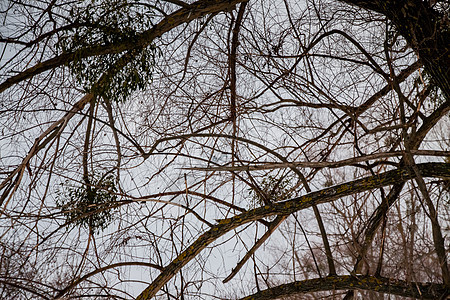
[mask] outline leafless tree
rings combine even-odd
[[[0,297],[7,299],[73,299],[77,298],[148,299],[385,299],[445,299],[449,295],[450,277],[447,259],[450,228],[450,136],[449,132],[450,88],[450,7],[445,1],[271,0],[140,0],[43,0],[35,1],[9,0],[1,2],[0,127]]]

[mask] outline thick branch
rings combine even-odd
[[[185,265],[195,257],[210,244],[226,233],[244,224],[266,217],[276,215],[286,215],[319,204],[334,201],[342,197],[409,180],[414,178],[414,173],[410,171],[406,168],[390,171],[377,175],[342,184],[285,201],[250,210],[234,217],[222,220],[202,235],[183,252],[168,265],[164,270],[137,298],[138,300],[149,299],[152,297]],[[422,177],[450,177],[450,163],[427,163],[418,165]]]
[[[355,273],[359,273],[362,267],[362,261],[372,243],[373,240],[380,224],[390,207],[394,204],[403,188],[405,182],[401,182],[392,186],[391,190],[385,201],[383,201],[373,213],[366,226],[365,237],[359,253],[357,259],[353,272]],[[418,149],[429,130],[450,110],[450,101],[446,101],[428,117],[424,121],[422,125],[416,133],[410,138],[408,147],[414,149]],[[344,299],[353,299],[353,290],[348,292]],[[418,150],[408,150],[409,155]],[[404,162],[403,158],[399,164],[404,165]],[[402,150],[403,156],[405,156],[406,152]]]
[[[259,292],[241,299],[242,300],[254,300],[273,299],[284,296],[294,295],[313,292],[352,289],[356,289],[372,291],[394,295],[422,299],[444,299],[448,292],[444,285],[435,283],[407,282],[390,278],[367,276],[356,276],[345,275],[341,276],[328,276],[328,277],[294,282],[270,288]]]
[[[115,53],[120,53],[128,50],[140,48],[150,45],[153,40],[181,24],[185,23],[208,14],[216,13],[233,8],[235,4],[242,2],[244,0],[236,0],[232,1],[224,0],[220,1],[206,0],[201,0],[179,10],[168,16],[151,29],[141,34],[137,40],[129,43],[123,42],[106,46],[94,46],[93,48],[85,49],[72,53],[67,53],[36,65],[15,76],[8,79],[0,85],[0,93],[13,85],[25,80],[45,71],[58,67],[74,59],[79,59],[92,56]],[[86,95],[74,105],[72,109],[62,118],[54,123],[44,132],[38,137],[27,155],[22,162],[4,181],[0,183],[0,190],[5,189],[0,198],[0,205],[2,205],[6,198],[13,193],[20,183],[22,178],[24,168],[35,154],[47,145],[54,137],[62,132],[70,119],[77,113],[83,109],[85,105],[93,99],[94,95],[91,93]],[[106,71],[94,86],[100,86],[132,60],[133,56],[133,51],[127,51],[116,63],[110,70]],[[15,176],[14,182],[11,182]]]
[[[446,28],[445,17],[431,7],[428,3],[428,1],[414,0],[401,1],[397,0],[341,0],[341,1],[383,14],[392,21],[401,35],[405,38],[408,43],[415,51],[432,77],[435,84],[440,87],[447,100],[450,100],[450,47],[448,42],[450,39],[450,31]]]
[[[9,78],[0,84],[0,94],[13,85],[46,71],[56,68],[76,59],[81,59],[89,57],[110,54],[116,54],[135,49],[144,48],[148,46],[158,37],[176,27],[180,25],[201,17],[208,14],[212,14],[231,9],[238,3],[245,1],[243,0],[200,0],[177,11],[169,15],[156,25],[150,29],[141,34],[135,39],[114,43],[107,45],[95,45],[89,48],[79,50],[69,53],[65,53],[43,62],[39,63],[32,67],[14,76]]]

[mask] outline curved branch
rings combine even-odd
[[[68,292],[73,288],[88,278],[105,271],[109,269],[115,268],[123,266],[144,266],[160,270],[164,269],[160,266],[152,263],[140,262],[120,262],[103,267],[86,274],[80,278],[71,283],[65,288],[64,289],[59,291],[57,295],[56,294],[55,299],[58,299]]]
[[[0,94],[13,85],[25,80],[33,77],[38,74],[61,66],[76,59],[80,59],[95,56],[109,54],[115,54],[135,49],[144,48],[151,44],[155,38],[159,37],[163,34],[178,26],[208,14],[216,13],[233,8],[237,4],[245,0],[201,0],[180,9],[164,18],[162,21],[150,29],[140,34],[136,39],[123,41],[119,43],[113,43],[109,45],[95,45],[86,49],[82,49],[69,53],[64,53],[58,56],[37,64],[34,66],[20,73],[5,80],[0,86]]]
[[[155,295],[176,273],[210,244],[226,233],[244,224],[266,217],[276,215],[285,215],[311,207],[318,204],[334,201],[342,197],[409,180],[415,177],[414,173],[405,167],[387,172],[331,187],[323,190],[310,193],[303,196],[261,207],[248,211],[234,217],[221,220],[208,231],[203,234],[183,252],[168,265],[164,269],[164,271],[136,298],[139,300],[149,299]],[[417,165],[423,177],[450,177],[450,163],[427,163]]]
[[[25,169],[31,159],[52,140],[56,137],[60,135],[68,123],[69,120],[83,109],[86,104],[90,102],[94,98],[94,94],[87,94],[81,99],[60,119],[52,124],[47,130],[40,134],[38,138],[36,138],[34,143],[27,155],[19,166],[11,172],[9,176],[0,183],[0,190],[5,189],[3,193],[0,196],[0,207],[13,189],[16,189],[22,178]],[[4,206],[5,208],[8,203],[9,199]],[[12,179],[16,177],[14,181]]]
[[[404,281],[390,278],[358,275],[357,276],[345,275],[340,276],[330,276],[323,278],[304,280],[281,285],[267,289],[241,299],[242,300],[254,300],[273,299],[284,296],[323,291],[330,291],[350,289],[356,289],[372,291],[407,297],[423,299],[444,299],[449,292],[443,284],[414,282],[409,283]]]
[[[74,59],[80,59],[85,57],[113,53],[119,53],[128,50],[116,63],[111,69],[104,73],[97,83],[93,86],[102,86],[106,80],[115,74],[119,70],[123,68],[133,57],[133,53],[132,49],[136,49],[148,46],[154,39],[182,24],[203,16],[207,14],[217,13],[234,7],[234,5],[245,0],[223,0],[219,1],[207,0],[201,0],[192,4],[187,8],[183,8],[166,17],[159,23],[151,29],[141,34],[137,40],[132,42],[123,42],[119,44],[114,44],[106,46],[95,46],[89,49],[82,49],[82,52],[67,53],[36,65],[13,77],[9,78],[4,82],[0,84],[0,93],[15,84],[32,77],[35,75],[60,66]],[[63,131],[69,120],[94,98],[93,94],[89,93],[76,103],[70,111],[62,118],[54,123],[43,133],[38,137],[27,155],[19,166],[4,180],[0,184],[0,190],[5,189],[2,195],[0,195],[0,205],[2,205],[6,198],[14,192],[21,180],[24,172],[25,167],[33,156],[55,137]],[[7,200],[5,206],[7,205],[9,200]]]

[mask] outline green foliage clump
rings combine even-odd
[[[284,177],[280,177],[282,178],[270,175],[264,177],[259,187],[260,191],[251,190],[252,195],[251,204],[251,208],[253,208],[264,205],[270,203],[282,201],[290,198],[294,196],[294,191],[291,179]]]
[[[66,222],[74,226],[80,226],[91,230],[95,233],[102,231],[113,221],[113,210],[117,201],[115,179],[113,175],[107,175],[96,180],[94,184],[74,188],[70,187],[65,191],[58,193],[57,205],[66,218]]]
[[[125,65],[116,65],[123,53],[107,54],[83,58],[83,53],[97,47],[102,47],[110,45],[114,47],[121,44],[135,45],[139,34],[151,27],[153,15],[152,10],[136,1],[128,0],[95,0],[81,8],[75,8],[70,11],[71,18],[76,19],[74,28],[64,36],[60,37],[59,48],[64,53],[77,53],[81,57],[68,63],[69,68],[76,77],[77,81],[85,90],[114,101],[124,101],[133,91],[145,88],[152,79],[152,72],[159,49],[153,44],[143,48],[135,48],[127,53],[130,57]],[[104,77],[100,84],[96,84],[103,75]]]

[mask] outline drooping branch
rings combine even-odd
[[[391,278],[356,275],[358,276],[345,275],[341,276],[329,276],[324,278],[312,279],[285,284],[267,289],[241,299],[242,300],[262,300],[277,299],[278,297],[302,294],[305,293],[351,289],[357,289],[402,296],[406,297],[422,299],[444,299],[449,292],[444,285],[435,283],[407,282]]]
[[[0,183],[0,190],[4,190],[0,197],[0,204],[1,206],[8,196],[12,194],[11,191],[15,190],[20,183],[25,169],[33,157],[51,141],[60,134],[64,130],[70,119],[82,110],[86,104],[90,102],[94,98],[94,94],[87,94],[74,105],[62,118],[55,122],[36,138],[34,143],[27,155],[19,166],[11,172],[9,176]],[[5,208],[9,201],[8,199],[4,205]]]
[[[203,234],[183,252],[168,265],[164,269],[164,270],[137,298],[138,300],[149,299],[154,296],[162,287],[190,261],[195,257],[210,244],[228,232],[244,224],[266,217],[276,215],[286,215],[323,203],[331,202],[343,197],[409,180],[414,178],[414,173],[406,168],[401,168],[350,182],[338,185],[319,191],[313,192],[303,196],[253,209],[233,217],[221,220],[209,230]],[[417,165],[423,177],[450,177],[450,163],[426,163]]]

